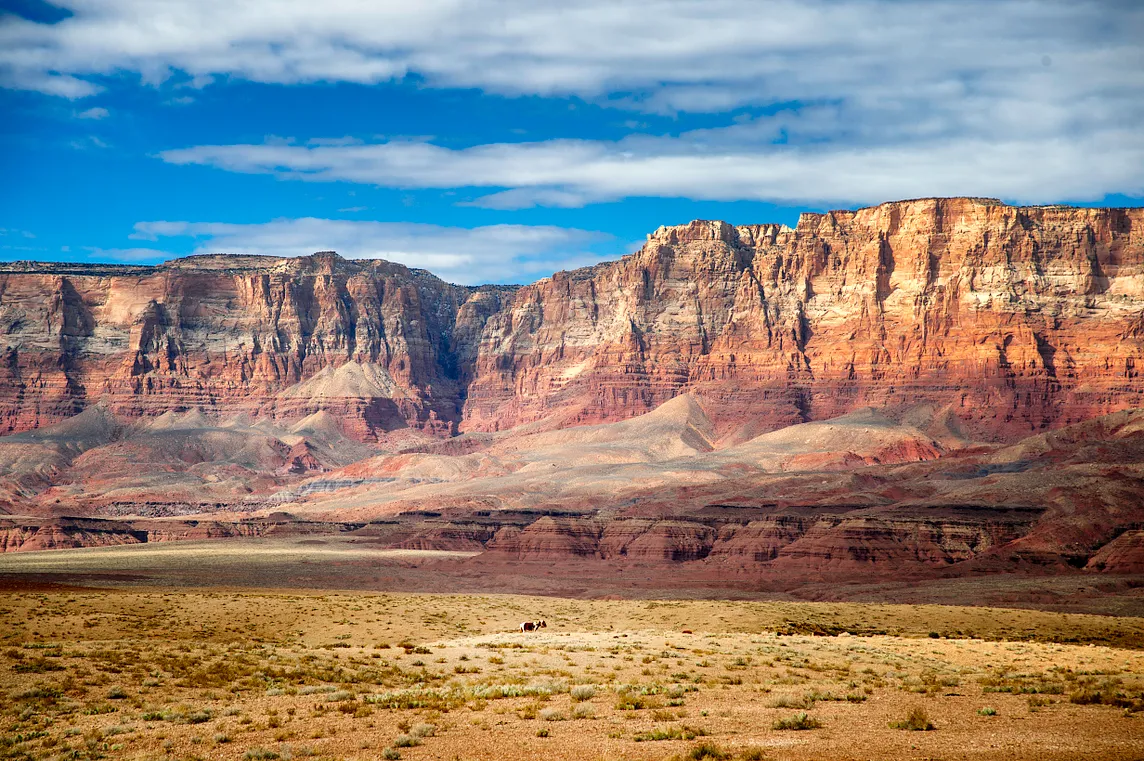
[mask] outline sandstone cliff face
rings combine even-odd
[[[489,429],[550,417],[558,409],[575,421],[610,420],[646,411],[686,389],[699,396],[725,431],[750,419],[748,434],[805,420],[830,418],[861,406],[903,411],[921,404],[950,409],[977,437],[1002,438],[1139,404],[1144,387],[1138,379],[1144,321],[1144,209],[1016,208],[977,198],[897,202],[858,211],[803,215],[796,229],[773,225],[734,227],[717,221],[656,230],[641,251],[619,262],[555,276],[517,291],[510,306],[489,319],[466,405],[466,426]]]
[[[0,272],[0,332],[4,334],[0,370],[0,425],[9,432],[34,428],[74,414],[98,401],[121,416],[145,416],[196,409],[223,415],[241,413],[298,419],[322,408],[337,413],[349,431],[364,439],[407,424],[441,434],[455,431],[460,418],[461,361],[485,313],[498,308],[504,288],[472,289],[448,285],[429,274],[385,262],[348,262],[330,253],[296,259],[226,256],[191,257],[154,268],[53,265],[10,265]],[[455,332],[465,346],[456,346]]]
[[[901,414],[923,407],[956,422],[970,437],[1002,440],[1144,403],[1144,386],[1137,377],[1144,341],[1144,209],[1015,208],[983,199],[934,199],[892,203],[860,210],[803,215],[796,227],[700,222],[657,230],[638,253],[615,262],[554,276],[522,288],[451,286],[427,273],[384,262],[348,262],[327,253],[293,260],[224,256],[191,257],[154,268],[63,265],[5,265],[0,273],[0,430],[20,431],[58,421],[99,401],[121,416],[148,416],[174,409],[293,418],[324,409],[335,413],[348,433],[368,441],[406,424],[440,436],[460,430],[491,431],[542,420],[550,427],[631,418],[687,391],[702,399],[724,440],[732,441],[792,423],[830,418],[866,405]],[[298,469],[313,466],[298,452]]]

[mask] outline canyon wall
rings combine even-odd
[[[468,394],[466,426],[487,429],[545,418],[560,410],[577,423],[610,420],[649,410],[685,389],[698,396],[723,430],[747,423],[743,436],[810,419],[826,419],[865,405],[902,412],[927,404],[929,414],[953,413],[974,437],[1004,438],[1141,403],[1144,386],[1137,378],[1144,332],[1144,209],[1016,208],[981,199],[935,199],[884,204],[863,210],[802,215],[795,230],[776,225],[734,227],[717,221],[658,229],[639,252],[619,262],[555,276],[518,290],[510,307],[490,317]]]
[[[459,287],[426,273],[381,261],[346,261],[327,252],[297,259],[229,256],[193,256],[153,268],[15,263],[0,266],[0,431],[18,431],[47,425],[98,402],[127,417],[197,409],[214,414],[298,418],[323,408],[336,413],[347,433],[368,441],[407,425],[435,435],[501,429],[541,420],[548,427],[631,418],[687,391],[702,400],[725,442],[793,423],[829,418],[865,405],[944,424],[972,439],[1009,439],[1128,407],[1144,406],[1144,386],[1137,377],[1144,341],[1144,209],[1015,208],[988,199],[928,199],[801,217],[796,227],[699,222],[656,230],[639,252],[615,262],[556,275],[525,287]]]
[[[337,413],[349,432],[366,439],[407,424],[436,433],[454,433],[460,420],[462,380],[459,371],[487,314],[500,309],[504,287],[466,288],[450,285],[425,272],[382,261],[350,262],[328,252],[295,259],[242,256],[195,256],[153,268],[9,263],[0,270],[0,429],[14,432],[49,424],[99,402],[117,414],[133,417],[194,410],[210,413],[300,418],[322,409]]]

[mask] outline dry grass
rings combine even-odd
[[[1139,758],[1144,710],[1144,651],[1103,646],[972,638],[1039,620],[1066,640],[1129,634],[1140,622],[1012,611],[782,603],[601,601],[492,596],[163,592],[144,591],[0,593],[0,761],[89,761],[154,758],[211,761],[325,759],[497,759],[508,746],[554,759],[820,758],[844,756],[850,747],[881,758],[954,756],[972,747],[976,758]],[[545,632],[521,636],[514,625],[541,612],[550,624]],[[939,727],[937,732],[898,732],[897,724]],[[930,638],[939,627],[955,637]],[[798,631],[842,632],[820,637]]]

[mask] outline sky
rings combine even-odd
[[[351,258],[382,258],[428,269],[454,283],[524,282],[632,252],[656,227],[699,219],[796,224],[800,212],[859,207],[906,198],[961,195],[995,197],[1014,204],[1144,205],[1144,4],[1138,0],[515,0],[113,0],[0,0],[0,260],[154,263],[194,253],[221,252],[296,256],[329,249]]]

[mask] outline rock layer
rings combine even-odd
[[[827,419],[866,405],[901,414],[924,406],[978,439],[1006,439],[1144,403],[1138,373],[1144,337],[1144,209],[1017,208],[986,199],[929,199],[802,216],[796,227],[699,222],[656,230],[638,253],[614,262],[556,275],[525,287],[459,288],[420,271],[381,261],[347,261],[327,252],[297,259],[198,255],[153,268],[13,263],[0,270],[0,427],[16,432],[55,422],[100,401],[117,414],[139,417],[181,410],[294,418],[329,409],[355,438],[371,440],[406,424],[434,434],[497,430],[540,420],[548,427],[631,418],[687,391],[704,400],[720,435],[737,441],[790,423]]]
[[[699,396],[725,432],[749,418],[747,435],[796,422],[834,417],[861,406],[904,411],[922,404],[952,411],[976,437],[1004,438],[1141,403],[1140,365],[1144,274],[1144,209],[1016,208],[983,199],[935,199],[884,204],[862,210],[803,215],[795,229],[774,225],[736,227],[717,221],[656,230],[640,252],[619,262],[555,276],[517,291],[509,308],[491,316],[466,404],[466,426],[489,429],[546,418],[557,408],[576,421],[610,420],[646,411],[686,389]]]

